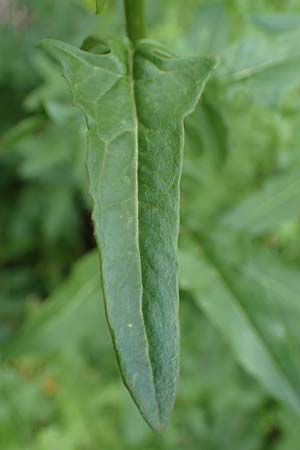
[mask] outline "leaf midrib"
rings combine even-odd
[[[147,349],[147,357],[151,371],[151,377],[153,385],[159,421],[162,423],[161,411],[159,403],[153,369],[150,354],[149,343],[142,306],[143,302],[143,275],[141,262],[140,241],[139,216],[139,179],[138,175],[139,169],[139,141],[138,110],[136,98],[136,90],[134,74],[134,62],[135,50],[129,46],[128,51],[128,77],[130,93],[130,97],[132,102],[133,120],[133,127],[135,146],[135,170],[136,178],[135,182],[136,190],[135,195],[136,199],[135,206],[136,204],[135,213],[137,228],[137,247],[139,260],[139,264],[141,283],[141,303],[140,314],[144,329],[147,342],[146,341]]]

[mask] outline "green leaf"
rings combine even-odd
[[[46,122],[43,117],[36,116],[34,117],[30,117],[25,119],[9,130],[1,137],[0,142],[0,154],[8,150],[13,146],[20,140],[25,136],[29,135],[43,127]]]
[[[25,353],[45,354],[62,350],[75,345],[76,342],[85,340],[98,330],[106,330],[101,321],[101,312],[99,307],[101,295],[99,273],[99,259],[97,253],[93,251],[79,260],[75,265],[68,279],[30,316],[21,329],[1,350],[2,356],[10,359]],[[103,333],[101,345],[107,345],[106,333]]]
[[[194,249],[199,245],[197,241],[191,240],[193,249],[186,247],[181,254],[181,287],[191,292],[199,306],[225,338],[236,359],[251,374],[257,378],[268,392],[294,410],[300,413],[300,362],[297,349],[300,344],[299,322],[300,318],[300,309],[298,303],[300,285],[299,280],[299,271],[287,267],[272,253],[259,252],[242,263],[238,257],[235,262],[226,260],[224,249],[216,246],[214,242],[201,241],[201,252]],[[232,247],[230,257],[236,252]]]
[[[191,52],[195,54],[201,53],[210,56],[221,55],[228,45],[231,26],[227,10],[223,4],[219,2],[206,2],[202,5],[198,4],[196,9],[182,7],[189,10],[184,12],[189,19],[184,28],[185,32],[185,36],[181,37],[178,45],[182,53]]]
[[[256,25],[256,27],[261,29],[266,32],[271,33],[281,33],[290,31],[295,29],[300,28],[300,15],[296,14],[282,13],[283,14],[275,13],[271,13],[267,14],[254,14],[250,16],[250,20]]]
[[[224,215],[220,222],[220,226],[227,226],[233,229],[242,231],[252,235],[258,235],[275,229],[284,223],[290,220],[297,219],[300,214],[300,187],[299,170],[294,171],[272,177],[268,182],[264,184],[260,190],[252,193],[247,197],[238,205]]]
[[[298,49],[298,45],[300,33],[296,30],[277,37],[272,36],[272,39],[268,39],[263,36],[252,34],[244,38],[227,51],[224,57],[223,63],[218,75],[219,79],[226,83],[232,92],[246,92],[249,96],[254,98],[258,103],[270,108],[278,107],[280,100],[286,93],[298,88],[299,84],[298,76],[300,65],[300,53]]]
[[[222,111],[218,107],[213,100],[208,99],[205,97],[197,106],[194,112],[188,118],[185,125],[186,131],[186,145],[196,153],[200,154],[202,150],[207,151],[217,166],[222,166],[227,158],[229,153],[229,141],[228,130]],[[194,166],[194,170],[198,170]]]
[[[42,45],[62,64],[64,75],[70,86],[75,104],[85,113],[88,129],[88,152],[87,167],[90,179],[90,193],[94,203],[93,214],[96,236],[101,258],[101,271],[107,315],[123,379],[141,412],[152,428],[158,430],[164,428],[173,408],[179,365],[178,284],[177,275],[177,243],[179,223],[179,184],[182,167],[182,158],[184,139],[183,121],[186,116],[193,111],[215,62],[208,58],[196,58],[176,59],[162,45],[148,41],[140,41],[135,50],[120,41],[110,41],[107,46],[111,50],[100,53],[89,53],[58,41],[46,40]]]

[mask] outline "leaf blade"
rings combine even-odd
[[[209,75],[215,64],[215,60],[198,58],[175,59],[160,45],[142,41],[134,51],[123,42],[109,42],[110,53],[100,55],[84,52],[66,44],[48,40],[44,45],[62,64],[76,104],[84,111],[88,126],[88,152],[87,165],[90,181],[90,192],[94,205],[93,215],[96,237],[101,258],[101,271],[107,316],[123,379],[141,412],[153,429],[160,430],[165,427],[173,408],[179,364],[178,286],[177,274],[177,242],[179,222],[179,185],[181,172],[184,135],[183,123],[185,116],[194,109]]]

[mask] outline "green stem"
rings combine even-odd
[[[126,24],[127,34],[129,38],[133,43],[139,39],[144,38],[146,34],[145,15],[145,0],[124,0],[125,11],[126,19]]]
[[[103,7],[103,1],[101,0],[96,0],[96,14],[100,14]]]

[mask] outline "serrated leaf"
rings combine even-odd
[[[300,313],[298,302],[300,285],[298,271],[285,267],[274,254],[257,253],[243,263],[236,261],[236,266],[228,262],[222,248],[216,248],[212,242],[202,242],[200,247],[198,241],[192,240],[192,246],[198,250],[185,249],[181,254],[181,286],[193,293],[196,303],[205,313],[209,319],[223,335],[236,359],[248,372],[257,378],[268,392],[295,411],[300,412],[300,361],[297,349],[300,343],[300,335],[298,328]],[[235,249],[231,249],[231,259]]]
[[[274,230],[287,221],[297,219],[300,214],[300,189],[299,170],[293,171],[273,177],[263,185],[261,189],[252,193],[247,197],[238,205],[224,215],[220,222],[220,226],[225,226],[248,233],[252,235],[258,235],[269,231]]]
[[[153,429],[159,430],[165,427],[173,408],[179,364],[178,287],[177,274],[177,242],[179,222],[179,187],[184,139],[183,120],[195,107],[215,61],[207,58],[176,59],[162,45],[148,41],[141,41],[135,49],[120,41],[110,41],[107,46],[111,50],[104,54],[89,53],[58,41],[48,40],[42,44],[62,64],[64,73],[73,94],[74,102],[84,113],[87,121],[89,146],[87,164],[90,181],[90,192],[94,205],[93,216],[97,241],[101,258],[101,271],[107,315],[123,379],[143,415]]]

